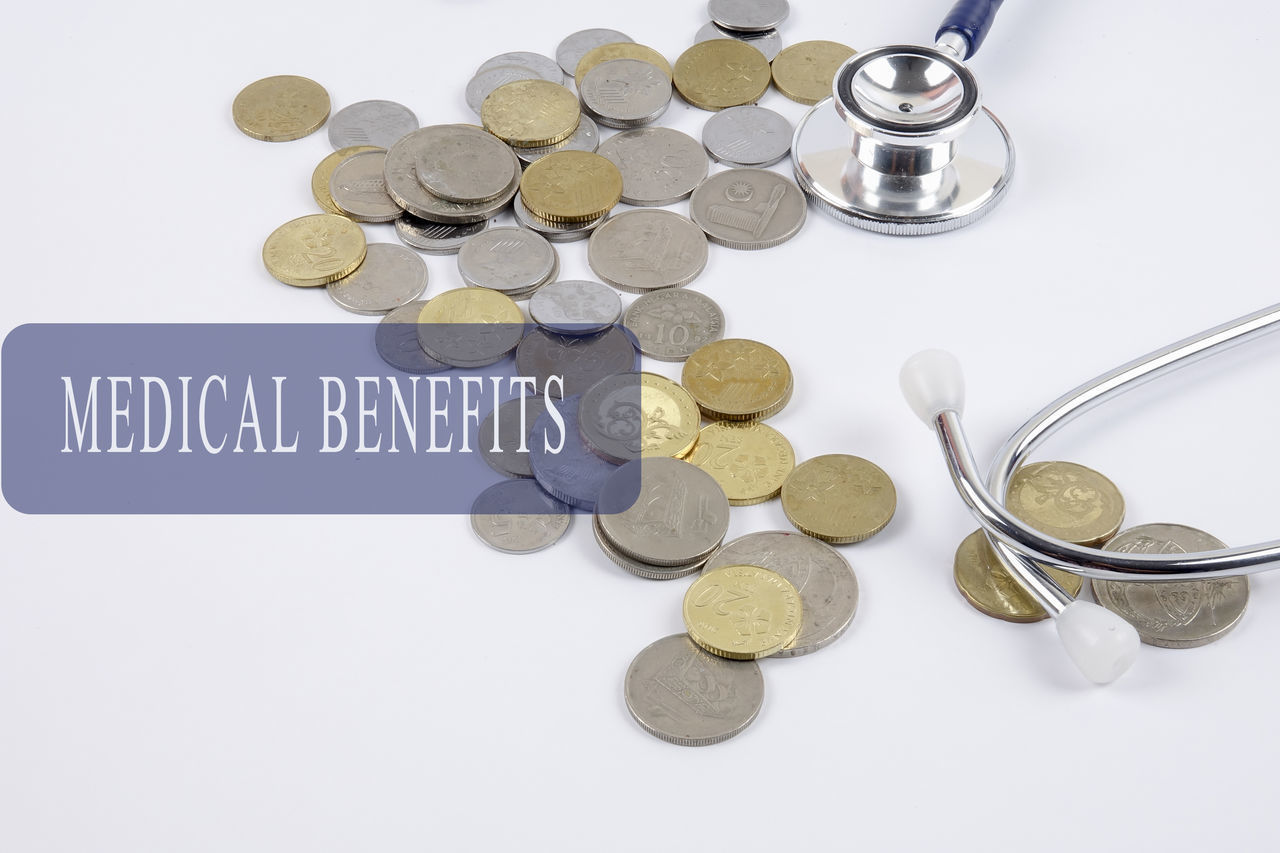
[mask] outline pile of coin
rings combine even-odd
[[[789,15],[790,9],[788,0],[754,0],[748,3],[741,0],[710,0],[707,10],[710,20],[695,35],[696,42],[726,39],[734,39],[755,47],[771,62],[781,50],[781,37],[778,28]]]

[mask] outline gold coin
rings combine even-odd
[[[309,215],[292,220],[279,227],[267,238],[262,251],[264,264],[272,276],[287,284],[300,287],[322,286],[351,274],[363,262],[366,251],[366,239],[360,226],[345,217],[328,213]]]
[[[959,590],[970,604],[986,615],[1012,622],[1033,622],[1048,618],[1048,614],[1005,567],[996,555],[983,531],[978,530],[964,539],[956,552],[954,562],[954,580]],[[1084,583],[1081,577],[1055,568],[1047,567],[1048,572],[1072,597],[1079,594]]]
[[[662,55],[652,48],[637,43],[613,43],[595,47],[583,55],[575,70],[575,83],[580,89],[585,75],[594,67],[606,61],[620,58],[633,59],[649,62],[659,68],[670,78],[672,73],[670,65]]]
[[[714,111],[729,107],[755,103],[767,91],[771,78],[770,63],[757,48],[735,39],[715,39],[692,45],[677,59],[672,74],[674,85],[684,99],[695,107]]]
[[[484,288],[463,287],[443,292],[427,302],[420,312],[418,322],[424,324],[522,324],[524,319],[519,306],[505,294]]]
[[[684,458],[698,441],[701,418],[697,404],[685,389],[665,376],[643,371],[640,375],[641,417],[641,455],[645,457],[663,457]]]
[[[232,109],[234,123],[241,131],[256,139],[271,142],[283,142],[305,137],[322,126],[330,113],[330,99],[325,89],[317,83],[307,78],[289,75],[283,75],[261,79],[245,87],[235,98]]]
[[[578,101],[574,94],[563,86],[544,80],[535,79],[514,81],[499,87],[486,97],[480,108],[483,128],[513,147],[523,148],[553,145],[570,137],[578,127],[581,113]]]
[[[762,658],[775,653],[793,643],[800,629],[802,609],[799,593],[791,583],[775,572],[756,566],[727,566],[704,573],[691,585],[684,598],[683,616],[690,638],[703,649],[726,658],[745,660]]]
[[[812,105],[832,94],[833,79],[838,68],[857,51],[847,46],[832,41],[817,40],[798,43],[785,48],[772,61],[772,82],[784,96],[803,104]]]
[[[343,148],[328,155],[319,163],[313,172],[311,183],[311,188],[314,199],[323,210],[328,213],[345,216],[334,202],[329,189],[329,181],[337,167],[347,159],[355,154],[370,151],[383,150],[375,146],[352,146]]]
[[[1071,462],[1052,461],[1024,465],[1015,472],[1008,487],[1005,503],[1011,514],[1042,533],[1072,543],[1084,545],[1100,544],[1113,537],[1118,531],[1124,518],[1125,503],[1117,487],[1106,477],[1091,469]]]
[[[778,495],[784,482],[795,466],[794,451],[789,441],[773,427],[757,422],[717,422],[701,429],[696,446],[686,460],[712,475],[724,491],[731,505],[749,505],[764,502]]]
[[[797,466],[784,482],[781,495],[784,512],[790,522],[801,532],[834,544],[861,542],[883,529],[893,516],[896,508],[896,491],[892,481],[882,469],[865,459],[846,454],[831,454],[813,458]]]
[[[692,395],[705,415],[712,420],[755,420],[767,418],[781,410],[789,399],[793,388],[791,369],[785,359],[775,350],[764,344],[746,339],[723,339],[702,346],[689,357],[683,369],[681,383]]]
[[[572,224],[591,221],[602,217],[616,205],[621,197],[623,182],[619,168],[603,156],[590,152],[565,150],[546,155],[528,166],[520,180],[520,199],[532,214],[548,222]]]

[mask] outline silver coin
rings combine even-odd
[[[512,157],[510,147],[484,130],[457,125],[434,126],[424,137],[433,139],[429,149],[425,146],[420,150],[415,172],[423,187],[433,194],[449,201],[471,204],[489,201],[499,196],[520,172],[519,160]]]
[[[353,155],[340,163],[331,176],[329,190],[335,204],[340,210],[354,220],[362,222],[386,222],[395,219],[403,212],[388,193],[384,173],[386,151],[365,151]]]
[[[553,264],[552,270],[546,278],[529,287],[514,291],[510,291],[506,293],[508,297],[516,301],[524,300],[530,298],[544,286],[554,282],[558,277],[560,269],[560,264],[558,254]]]
[[[580,115],[579,124],[572,136],[561,142],[553,145],[529,148],[517,148],[513,150],[519,159],[526,165],[532,163],[548,154],[564,150],[572,150],[594,152],[598,149],[600,138],[599,128],[591,117],[584,115]]]
[[[561,41],[556,50],[556,59],[562,70],[570,77],[574,77],[579,62],[585,54],[596,47],[607,44],[630,43],[634,40],[625,34],[615,30],[602,28],[594,28],[579,31],[571,34]]]
[[[708,173],[707,157],[699,143],[685,133],[669,128],[643,128],[617,133],[602,144],[598,152],[618,167],[623,179],[622,202],[637,206],[666,206],[688,197]]]
[[[1091,580],[1095,600],[1135,626],[1143,642],[1166,648],[1190,648],[1204,645],[1223,637],[1235,627],[1243,616],[1249,597],[1249,583],[1247,575],[1207,580],[1132,582]],[[1197,529],[1175,524],[1145,524],[1123,531],[1103,546],[1103,550],[1126,553],[1177,554],[1224,549],[1226,545],[1214,537]]]
[[[746,105],[727,109],[713,114],[704,125],[702,135],[703,146],[709,155],[718,162],[740,167],[765,167],[781,161],[790,151],[793,129],[787,119],[775,111],[754,105]]]
[[[832,643],[846,631],[856,612],[859,596],[858,584],[852,568],[844,557],[828,544],[797,532],[768,531],[749,534],[724,544],[708,560],[702,571],[736,565],[756,566],[772,570],[790,581],[800,594],[802,603],[801,628],[793,644],[777,653],[781,657],[792,657],[812,653]]]
[[[433,255],[445,255],[456,254],[467,239],[486,230],[493,220],[485,220],[464,225],[453,225],[431,222],[406,213],[394,221],[397,236],[408,246]]]
[[[683,361],[699,348],[723,337],[725,320],[722,310],[713,300],[699,292],[686,289],[664,289],[647,293],[634,300],[625,313],[623,323],[635,336],[641,353],[662,361]]]
[[[567,397],[563,401],[551,399],[547,400],[548,410],[536,420],[529,437],[530,464],[537,482],[553,496],[572,505],[588,511],[593,510],[602,485],[618,468],[589,451],[581,440],[577,423],[578,397]]]
[[[758,32],[734,31],[720,27],[714,22],[709,22],[697,31],[694,38],[695,43],[718,39],[732,39],[744,42],[760,50],[768,61],[772,62],[783,47],[780,33],[775,28]]]
[[[804,224],[807,208],[805,196],[793,182],[768,169],[728,169],[711,176],[696,189],[690,199],[690,216],[706,233],[709,240],[733,249],[754,250],[776,246],[793,237]]]
[[[460,249],[457,260],[460,275],[467,285],[492,289],[509,294],[529,290],[545,282],[555,269],[557,256],[554,248],[544,237],[530,230],[512,226],[505,226],[490,229],[471,238]]]
[[[707,238],[702,229],[688,218],[669,211],[648,209],[628,211],[614,216],[597,228],[588,245],[588,262],[591,268],[602,280],[628,292],[641,293],[663,288],[681,287],[694,280],[705,267],[708,257]]]
[[[505,476],[516,478],[533,478],[533,473],[529,463],[528,438],[536,421],[546,410],[545,398],[530,396],[511,400],[496,408],[480,425],[478,433],[478,445],[482,458],[492,469]]]
[[[599,218],[583,223],[549,223],[530,213],[518,194],[512,199],[512,210],[515,218],[521,226],[541,235],[551,242],[572,242],[589,238],[599,225],[606,221],[611,214],[607,212]]]
[[[379,323],[375,331],[375,347],[380,357],[391,366],[410,374],[429,374],[446,370],[451,366],[431,358],[422,350],[418,336],[418,319],[423,307],[427,304],[425,300],[418,300],[401,306],[387,313]]]
[[[580,95],[583,111],[601,125],[618,128],[629,128],[652,123],[665,112],[671,101],[672,83],[667,73],[651,63],[634,59],[619,58],[600,63],[585,74],[580,87]]]
[[[444,199],[428,191],[418,179],[417,164],[424,154],[428,154],[438,133],[433,125],[404,136],[386,152],[385,179],[386,191],[400,207],[419,218],[447,224],[466,224],[479,222],[493,217],[508,205],[518,190],[521,173],[517,164],[512,181],[500,195],[489,201],[473,204],[462,204]],[[512,152],[512,162],[518,162]]]
[[[517,375],[537,378],[536,393],[546,393],[545,386],[549,377],[556,376],[562,379],[562,391],[553,395],[563,397],[581,394],[605,376],[638,368],[638,354],[631,338],[621,327],[613,326],[605,331],[590,335],[559,335],[540,328],[535,328],[521,340],[516,351]]]
[[[602,283],[586,280],[564,280],[552,283],[540,289],[530,300],[529,313],[534,322],[554,333],[573,335],[590,334],[604,330],[618,321],[622,311],[621,299],[615,291]]]
[[[729,660],[704,652],[685,633],[660,639],[642,650],[630,664],[624,682],[624,696],[628,710],[639,725],[655,737],[681,746],[703,746],[722,742],[742,732],[755,720],[763,704],[764,684],[761,669],[756,661]]]
[[[331,116],[328,123],[328,139],[335,150],[353,146],[372,146],[387,148],[404,135],[419,128],[418,117],[408,108],[398,103],[384,100],[370,100],[351,104]]]
[[[711,475],[683,460],[664,457],[636,459],[618,468],[601,489],[597,503],[601,530],[618,549],[642,562],[660,565],[684,565],[706,558],[719,546],[728,528],[730,506],[724,492]],[[635,482],[638,469],[640,482],[638,496]]]
[[[532,480],[514,480],[494,484],[477,497],[471,508],[471,524],[474,531],[483,542],[496,550],[517,554],[532,553],[548,547],[558,541],[569,528],[571,521],[570,508],[562,502],[549,495]]]
[[[538,73],[526,67],[517,65],[498,65],[477,73],[467,84],[464,95],[467,105],[478,117],[481,113],[481,108],[484,101],[493,91],[502,86],[515,81],[533,79],[543,79]]]
[[[720,26],[733,31],[758,32],[773,29],[780,25],[789,15],[789,3],[785,0],[708,0],[708,14],[712,21]]]
[[[331,299],[341,307],[354,313],[365,315],[380,315],[417,299],[426,288],[428,276],[427,267],[416,253],[398,244],[382,243],[369,243],[367,249],[365,259],[354,272],[327,285],[326,290]]]
[[[612,562],[632,574],[648,580],[672,580],[698,573],[706,560],[699,560],[687,565],[673,566],[661,566],[650,564],[637,560],[622,552],[610,541],[600,528],[599,517],[595,516],[592,524],[595,540],[602,553]]]
[[[561,85],[564,81],[564,75],[558,63],[549,57],[533,52],[518,51],[497,55],[487,60],[476,70],[477,75],[493,68],[503,66],[516,66],[525,68],[537,74],[539,78]]]
[[[643,422],[641,374],[635,370],[603,377],[582,394],[579,406],[579,427],[582,438],[587,447],[610,462],[621,464],[641,458],[643,446]]]

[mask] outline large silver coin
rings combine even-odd
[[[476,75],[499,66],[516,66],[525,68],[537,74],[539,78],[561,85],[564,81],[564,76],[558,62],[544,55],[525,51],[518,51],[497,55],[487,60],[477,69]]]
[[[410,214],[406,213],[395,220],[396,235],[408,246],[433,255],[447,255],[456,254],[467,239],[487,229],[493,220],[488,220],[462,225],[452,225],[424,220]]]
[[[624,684],[624,695],[628,710],[639,725],[651,734],[670,743],[686,746],[705,746],[724,741],[742,732],[757,716],[763,703],[764,683],[758,662],[723,659],[705,652],[690,640],[687,633],[665,637],[642,650],[628,668]]]
[[[672,580],[698,573],[706,560],[698,560],[687,565],[671,566],[661,566],[642,562],[619,550],[601,530],[598,516],[594,516],[592,526],[596,542],[602,553],[612,562],[633,575],[649,580]]]
[[[370,100],[351,104],[331,116],[328,123],[328,137],[335,150],[355,146],[374,146],[386,149],[404,135],[418,129],[420,123],[412,110],[398,103],[382,100]]]
[[[712,21],[720,26],[733,31],[756,32],[774,29],[782,23],[789,15],[789,3],[785,0],[708,0],[708,14]]]
[[[548,377],[556,376],[562,378],[563,392],[551,391],[555,397],[580,395],[605,376],[637,369],[639,357],[632,340],[623,329],[614,326],[602,332],[586,336],[559,335],[540,328],[534,329],[522,339],[516,351],[517,375],[537,378],[537,393],[545,394]]]
[[[618,167],[623,179],[622,202],[637,206],[666,206],[688,197],[708,173],[707,157],[699,143],[684,133],[668,128],[641,128],[616,134],[602,144],[598,153]]]
[[[546,400],[541,397],[524,397],[508,401],[489,414],[479,427],[478,444],[481,456],[492,469],[505,476],[516,478],[533,478],[533,472],[529,462],[529,452],[528,441],[535,422],[546,411]]]
[[[703,229],[710,241],[733,249],[755,250],[773,247],[793,237],[804,224],[807,208],[806,197],[793,182],[775,172],[761,169],[739,169],[726,170],[711,176],[696,189],[690,199],[690,218]]]
[[[537,233],[554,243],[573,242],[589,238],[596,228],[609,218],[610,213],[606,213],[600,217],[583,223],[553,223],[547,222],[530,213],[518,194],[512,199],[512,212],[520,226]]]
[[[556,50],[556,59],[562,70],[570,77],[574,77],[579,62],[585,54],[596,47],[607,44],[630,43],[634,40],[625,34],[615,30],[602,28],[592,28],[573,33],[561,41]]]
[[[530,464],[537,482],[553,496],[572,505],[588,511],[594,510],[601,488],[618,467],[590,452],[581,441],[577,418],[579,400],[576,396],[562,400],[547,400],[548,410],[536,420],[529,438]]]
[[[642,381],[640,372],[628,371],[604,377],[582,394],[579,409],[579,426],[583,440],[590,449],[610,462],[621,464],[641,458],[644,440],[644,419],[642,407]]]
[[[797,532],[765,531],[746,535],[725,544],[708,559],[702,571],[737,565],[757,566],[774,571],[790,581],[800,594],[802,603],[802,625],[793,645],[775,653],[781,657],[792,657],[812,653],[832,643],[846,631],[856,612],[859,594],[856,576],[846,559],[828,544]]]
[[[618,468],[601,489],[597,506],[601,530],[618,549],[640,561],[660,565],[685,565],[705,558],[719,546],[728,528],[730,506],[724,492],[711,475],[683,460],[664,457],[650,457],[631,461]],[[640,481],[638,498],[635,486],[637,469]]]
[[[582,81],[580,95],[583,111],[601,125],[618,128],[631,128],[652,123],[664,113],[670,104],[672,91],[671,79],[666,72],[651,63],[635,59],[619,58],[600,63],[587,72]]]
[[[782,41],[780,33],[775,29],[770,29],[758,32],[734,31],[720,27],[714,22],[709,22],[697,31],[694,38],[695,43],[718,39],[732,39],[744,42],[760,50],[768,61],[772,62],[782,48]]]
[[[433,139],[429,149],[425,147],[420,151],[416,169],[418,178],[423,187],[433,194],[450,201],[466,204],[486,202],[498,197],[520,172],[519,160],[513,157],[509,146],[485,131],[460,125],[446,125],[430,128],[431,133],[423,137]]]
[[[661,361],[683,361],[699,348],[723,337],[725,320],[723,312],[713,300],[699,292],[686,289],[667,289],[649,292],[633,301],[625,313],[623,323],[635,336],[642,353]]]
[[[355,154],[341,162],[330,177],[329,190],[335,204],[340,210],[354,220],[362,222],[388,222],[400,216],[402,211],[388,193],[384,175],[386,151],[366,151]]]
[[[601,283],[587,280],[563,280],[549,284],[538,291],[529,301],[529,313],[534,322],[554,333],[572,335],[583,335],[602,331],[617,322],[622,312],[621,299],[614,290]]]
[[[467,84],[464,97],[469,108],[479,117],[483,101],[496,89],[511,82],[532,79],[543,79],[538,73],[524,66],[512,65],[500,65],[478,72]]]
[[[405,304],[387,313],[379,323],[375,331],[375,347],[380,357],[391,366],[411,374],[430,374],[449,369],[449,365],[431,358],[422,350],[418,335],[418,319],[426,300],[420,300]]]
[[[427,190],[418,179],[417,170],[420,159],[430,154],[431,146],[439,134],[435,127],[426,127],[407,135],[394,144],[386,153],[385,176],[386,191],[400,207],[419,218],[447,224],[466,224],[479,222],[493,217],[507,206],[518,190],[521,173],[515,153],[509,155],[517,164],[512,181],[494,200],[473,204],[462,204],[444,199]]]
[[[600,139],[600,133],[597,125],[591,117],[580,114],[578,126],[572,136],[561,142],[553,145],[528,148],[514,148],[513,150],[519,159],[527,165],[532,163],[548,154],[564,150],[569,150],[595,152],[598,148]]]
[[[740,167],[765,167],[781,161],[790,151],[793,129],[788,120],[775,111],[755,105],[747,105],[729,108],[713,114],[704,125],[702,135],[703,146],[709,155],[718,162]]]
[[[603,280],[625,291],[636,293],[687,285],[704,269],[708,258],[707,238],[703,230],[688,218],[666,210],[633,210],[616,215],[600,226],[591,237],[588,248],[588,262],[592,270]]]
[[[492,228],[468,240],[460,249],[457,260],[460,275],[467,285],[495,290],[511,295],[531,290],[547,280],[557,268],[557,255],[553,246],[541,235],[524,228],[506,226]]]
[[[521,554],[539,551],[555,543],[565,534],[571,523],[570,507],[549,495],[532,480],[513,480],[493,485],[479,495],[471,507],[471,524],[474,531],[484,543],[497,550],[509,553]]]
[[[331,299],[341,307],[354,313],[365,315],[380,315],[417,299],[426,288],[428,276],[427,267],[416,253],[400,245],[385,243],[369,243],[364,261],[354,272],[327,285],[326,290]]]
[[[1206,580],[1134,582],[1091,580],[1095,600],[1134,625],[1144,643],[1167,648],[1190,648],[1205,645],[1226,635],[1238,624],[1248,604],[1249,586],[1247,575]],[[1103,550],[1125,553],[1179,554],[1223,549],[1228,547],[1215,537],[1194,528],[1173,524],[1145,524],[1123,531],[1103,546]]]

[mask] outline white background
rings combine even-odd
[[[1280,580],[1256,577],[1248,614],[1230,637],[1195,651],[1144,648],[1131,673],[1105,689],[1085,684],[1061,651],[1050,623],[1012,625],[985,618],[963,602],[950,577],[954,548],[974,526],[950,486],[933,440],[900,401],[895,379],[902,359],[927,345],[955,350],[969,372],[969,426],[982,458],[1047,400],[1118,362],[1275,300],[1275,46],[1280,9],[1271,3],[1009,2],[973,69],[1018,146],[1018,169],[1006,201],[985,221],[952,235],[902,240],[860,232],[817,213],[789,244],[752,254],[715,247],[695,286],[724,306],[729,334],[767,341],[791,361],[796,396],[771,423],[790,437],[800,458],[841,451],[875,460],[897,481],[899,513],[883,534],[843,550],[857,570],[863,600],[849,634],[816,656],[763,662],[768,694],[759,720],[735,741],[687,750],[651,738],[626,715],[620,682],[635,652],[679,629],[684,582],[650,583],[626,574],[600,555],[582,518],[557,547],[530,557],[501,556],[473,540],[466,517],[38,517],[0,509],[0,843],[4,851],[242,851],[958,849],[1275,849]],[[256,142],[234,129],[229,105],[243,85],[270,74],[303,74],[327,86],[336,108],[371,97],[405,102],[428,124],[472,120],[461,93],[476,65],[505,50],[553,51],[564,34],[588,26],[619,28],[674,60],[706,19],[699,2],[253,2],[206,5],[34,3],[12,12],[0,68],[5,82],[3,331],[28,322],[352,321],[321,293],[280,286],[261,268],[260,244],[279,223],[313,211],[308,176],[329,148],[324,132],[285,145]],[[1072,427],[1041,454],[1095,466],[1121,486],[1132,522],[1190,523],[1236,545],[1276,536],[1278,341],[1255,345],[1138,392]],[[784,40],[835,39],[857,47],[930,39],[946,1],[795,2]],[[787,526],[776,503],[734,510],[729,536]],[[708,114],[675,101],[661,123],[697,135]],[[461,284],[451,258],[429,257],[430,295]],[[589,276],[581,243],[562,246],[563,278]],[[762,101],[796,121],[805,110],[772,91]],[[395,241],[390,226],[369,226],[370,240]],[[673,377],[679,365],[646,364]]]

